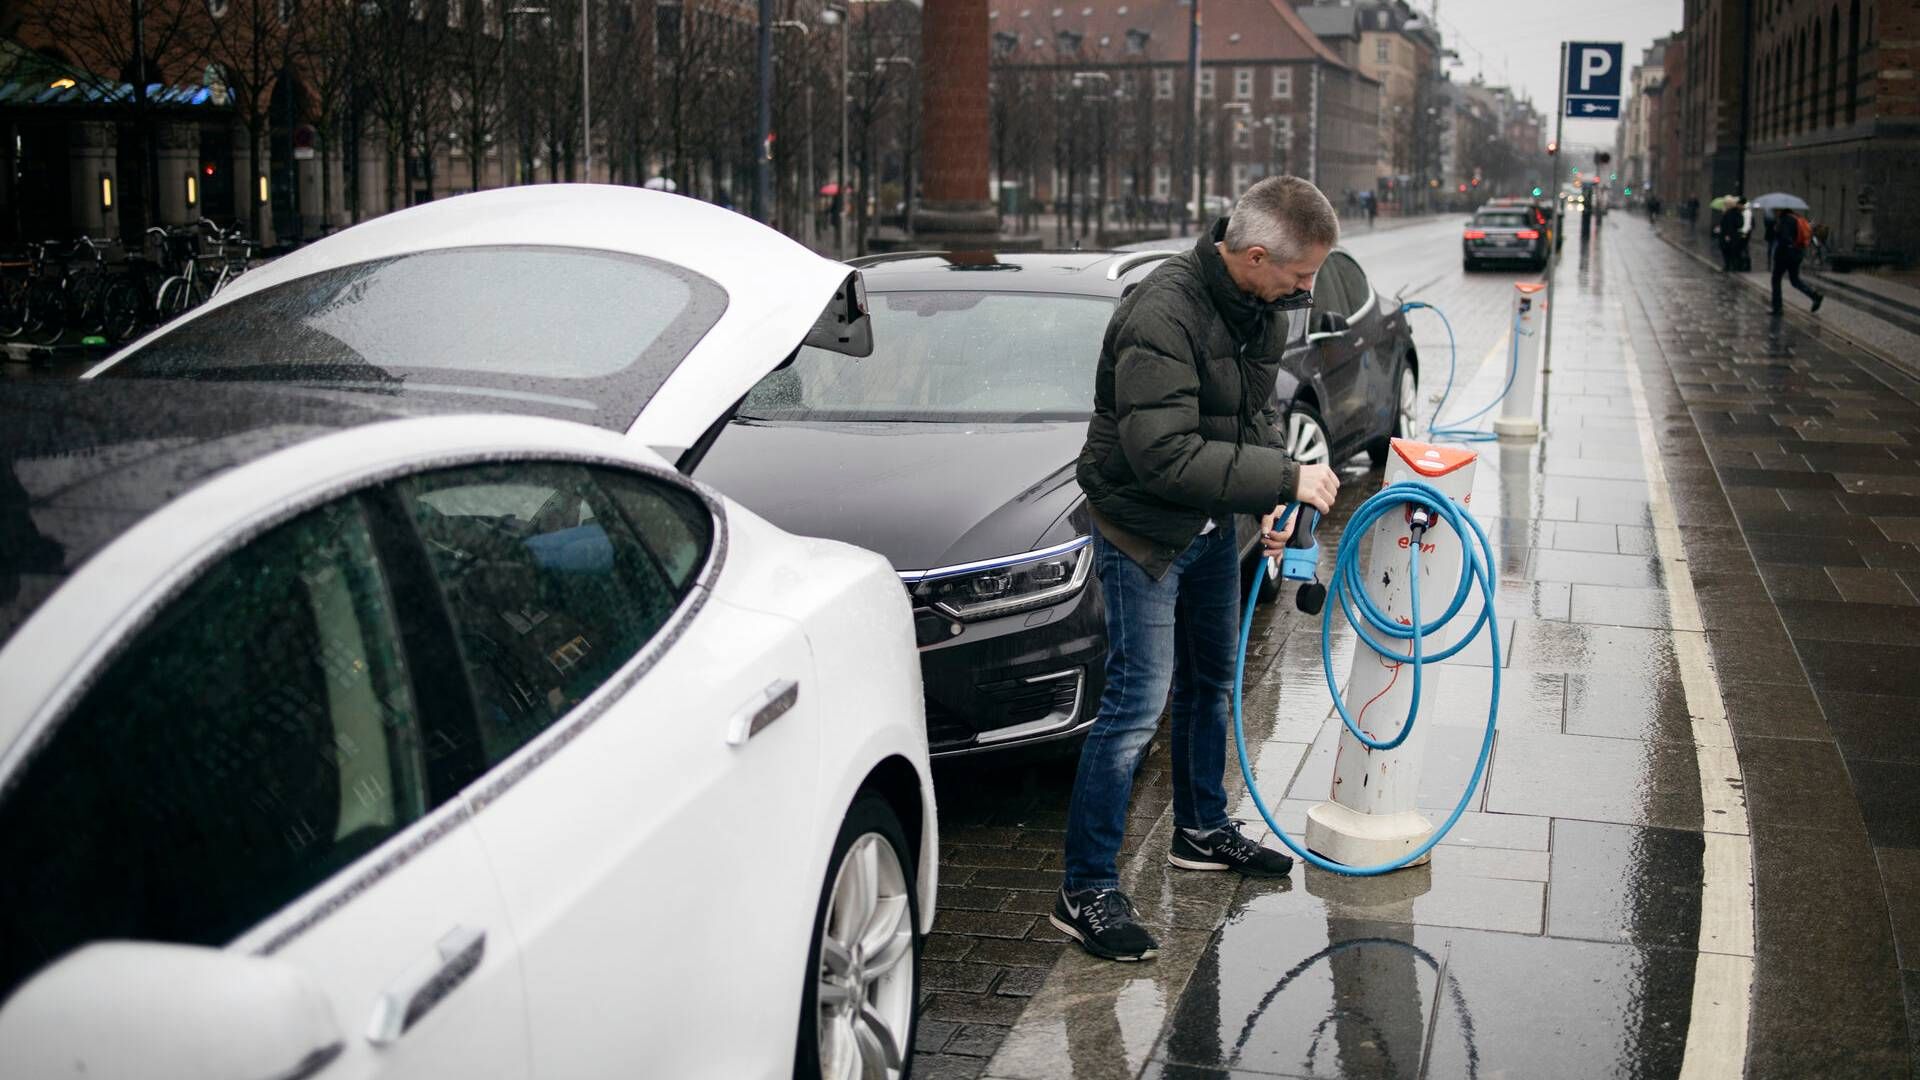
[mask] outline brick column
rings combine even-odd
[[[924,201],[915,218],[920,233],[956,239],[972,233],[983,241],[997,233],[999,224],[989,190],[989,29],[986,0],[927,0],[922,22],[922,118],[924,137]]]

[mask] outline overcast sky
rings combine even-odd
[[[1683,15],[1682,0],[1527,0],[1523,4],[1496,0],[1438,0],[1440,26],[1448,47],[1459,53],[1460,65],[1450,68],[1453,80],[1465,82],[1482,71],[1488,83],[1506,82],[1524,95],[1531,94],[1536,108],[1548,119],[1550,133],[1557,99],[1560,42],[1569,40],[1624,43],[1624,65],[1630,71],[1654,39],[1679,28]],[[1565,130],[1566,143],[1612,145],[1615,135],[1614,122],[1567,120]],[[1415,0],[1415,7],[1430,9],[1435,0]]]

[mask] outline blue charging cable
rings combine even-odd
[[[1457,343],[1449,321],[1440,308],[1427,302],[1415,300],[1404,302],[1399,310],[1405,312],[1423,309],[1433,311],[1441,320],[1449,338],[1449,364],[1446,382],[1429,423],[1427,438],[1470,443],[1496,441],[1498,435],[1464,426],[1483,416],[1501,403],[1510,391],[1517,376],[1519,338],[1524,335],[1517,315],[1512,329],[1509,365],[1506,381],[1500,393],[1481,409],[1450,423],[1448,427],[1438,427],[1438,419],[1452,391],[1457,365]]]
[[[1486,729],[1474,770],[1459,803],[1430,837],[1398,860],[1371,866],[1344,866],[1305,849],[1286,835],[1257,788],[1246,747],[1243,708],[1245,661],[1261,575],[1257,575],[1244,610],[1236,657],[1232,700],[1235,743],[1246,785],[1263,819],[1283,844],[1302,860],[1325,871],[1352,876],[1378,876],[1409,865],[1424,857],[1452,828],[1469,805],[1483,777],[1493,747],[1501,685],[1501,651],[1494,611],[1495,591],[1491,542],[1478,522],[1439,489],[1421,480],[1403,480],[1387,486],[1362,504],[1344,528],[1329,586],[1360,642],[1388,662],[1411,665],[1413,673],[1412,701],[1400,731],[1390,739],[1378,740],[1361,730],[1341,694],[1332,664],[1331,605],[1324,612],[1321,632],[1324,674],[1344,726],[1362,745],[1375,750],[1389,750],[1404,743],[1415,725],[1424,664],[1441,662],[1463,650],[1483,629],[1488,630],[1492,653],[1492,685]],[[1394,512],[1412,516],[1408,587],[1411,595],[1411,625],[1401,624],[1382,611],[1365,592],[1358,552],[1360,541],[1382,517]],[[1443,521],[1463,543],[1462,573],[1446,610],[1432,622],[1423,621],[1419,598],[1420,542],[1428,528]],[[1454,644],[1428,657],[1423,651],[1423,637],[1439,630],[1459,614],[1476,582],[1484,604],[1472,628]],[[1280,528],[1293,518],[1300,504],[1289,504],[1279,521]],[[1394,643],[1407,642],[1405,653]],[[1477,543],[1464,542],[1470,534]]]

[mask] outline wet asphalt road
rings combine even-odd
[[[1482,445],[1473,507],[1498,546],[1506,688],[1492,769],[1472,807],[1427,866],[1367,880],[1297,868],[1290,881],[1251,883],[1166,868],[1170,799],[1165,754],[1155,749],[1138,778],[1121,876],[1165,949],[1148,965],[1102,964],[1063,944],[1043,917],[1057,878],[1072,764],[970,762],[937,771],[945,851],[916,1068],[920,1077],[1614,1077],[1751,1076],[1905,1076],[1915,1065],[1904,997],[1920,988],[1920,886],[1914,873],[1920,768],[1899,740],[1920,713],[1920,546],[1920,388],[1765,317],[1637,223],[1619,214],[1597,242],[1567,245],[1545,436],[1536,446]],[[1257,780],[1290,833],[1328,792],[1337,725],[1320,669],[1319,627],[1283,603],[1258,617],[1249,663],[1248,724]],[[1477,405],[1498,389],[1511,274],[1461,274],[1452,219],[1348,240],[1364,268],[1446,308],[1461,336],[1461,400]],[[1419,803],[1435,819],[1452,806],[1471,768],[1489,682],[1486,655],[1470,650],[1436,679]],[[1380,481],[1357,464],[1347,470],[1337,525]],[[1414,315],[1423,366],[1443,355],[1445,333]],[[1351,632],[1335,624],[1335,672],[1352,662]]]

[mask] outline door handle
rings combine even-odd
[[[797,701],[798,683],[791,679],[782,679],[771,683],[739,709],[729,720],[726,738],[728,745],[736,747],[744,745],[746,741],[791,710]]]
[[[387,988],[376,1002],[366,1033],[368,1041],[377,1046],[389,1045],[397,1040],[477,970],[485,953],[485,930],[457,926],[440,939],[433,954],[421,961]]]

